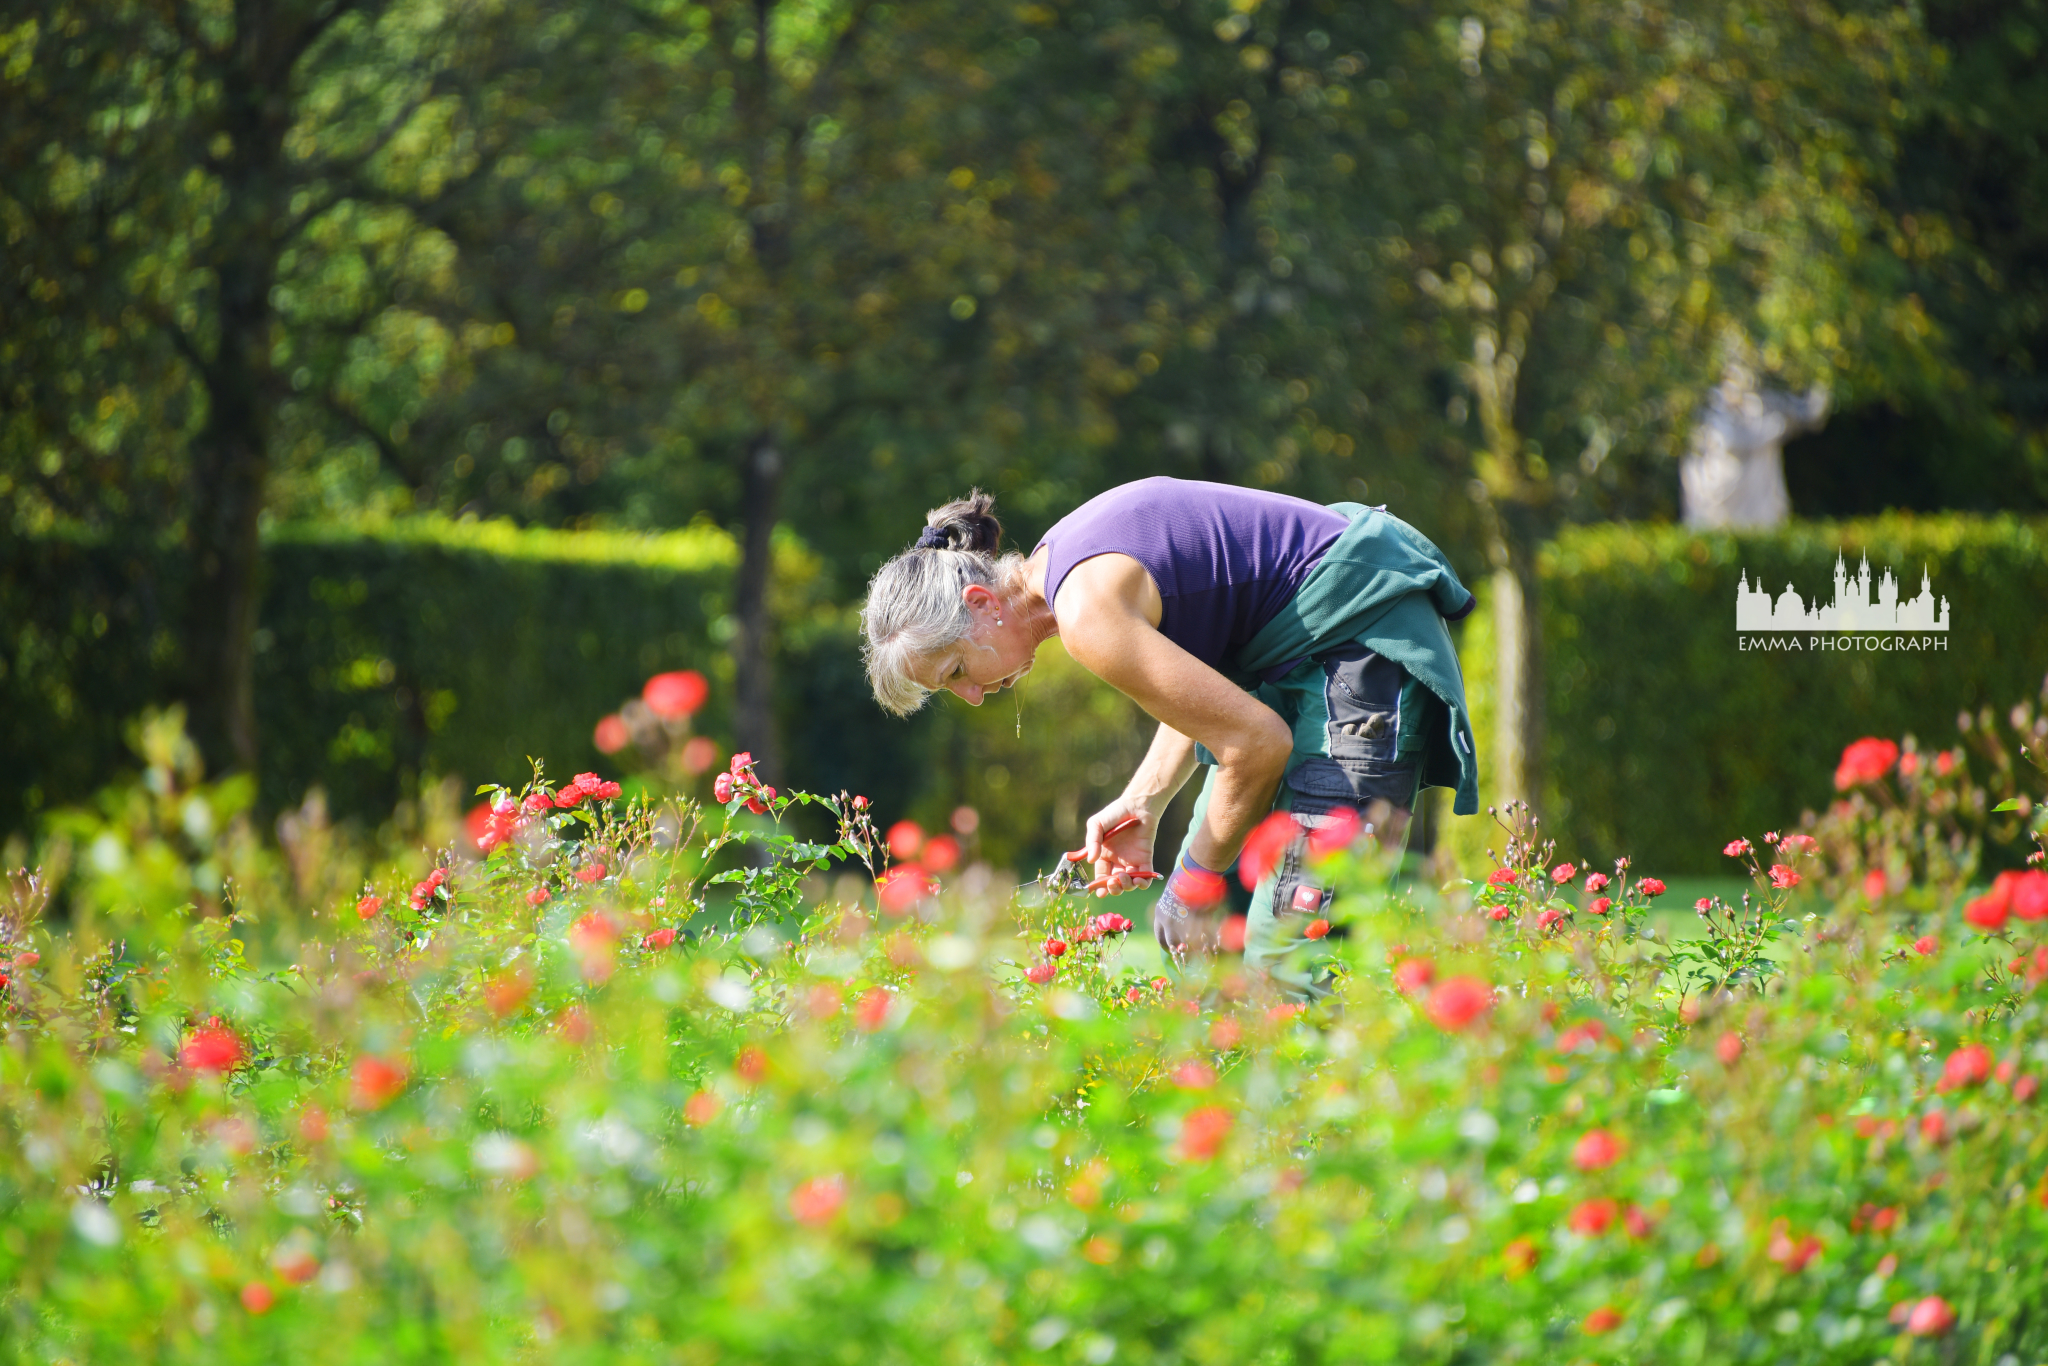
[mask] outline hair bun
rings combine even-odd
[[[976,488],[967,496],[934,509],[928,514],[926,531],[919,536],[918,547],[935,542],[945,548],[994,555],[999,548],[1002,531],[1001,524],[993,513],[994,497]]]

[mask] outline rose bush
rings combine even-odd
[[[1440,902],[1395,896],[1369,848],[1319,850],[1333,930],[1308,945],[1340,969],[1334,1001],[1311,1011],[1266,997],[1228,956],[1162,975],[1123,915],[1094,897],[992,888],[985,867],[898,876],[863,802],[773,791],[747,767],[722,807],[625,798],[594,774],[571,805],[536,774],[479,849],[449,813],[372,850],[304,815],[269,843],[248,823],[246,786],[202,783],[171,726],[154,726],[144,780],[59,824],[41,874],[17,873],[0,916],[6,1032],[0,1055],[0,1354],[22,1361],[1078,1362],[2037,1360],[2048,1348],[2039,1302],[2048,1225],[2039,926],[2016,916],[1988,935],[1962,917],[1974,888],[1870,901],[1771,878],[1834,856],[1785,836],[1744,848],[1755,891],[1675,935],[1628,864],[1588,874],[1510,811],[1496,878]],[[836,837],[809,842],[777,824],[795,803],[826,812]]]

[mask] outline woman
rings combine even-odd
[[[1153,478],[1108,490],[1056,523],[1028,557],[1002,553],[992,498],[978,491],[932,511],[916,544],[877,572],[863,613],[868,673],[879,704],[902,716],[934,692],[947,689],[972,705],[1022,679],[1039,644],[1057,634],[1074,660],[1137,702],[1161,727],[1121,797],[1088,819],[1086,854],[1120,892],[1151,871],[1159,817],[1198,764],[1209,768],[1187,835],[1153,911],[1155,937],[1173,955],[1214,948],[1222,881],[1249,833],[1276,807],[1312,830],[1340,807],[1376,814],[1381,840],[1399,840],[1421,784],[1455,786],[1457,814],[1477,810],[1477,770],[1460,675],[1445,623],[1469,613],[1475,602],[1434,544],[1380,508],[1332,506],[1220,484]],[[1247,930],[1247,964],[1301,993],[1319,993],[1317,977],[1284,961],[1323,904],[1322,891],[1306,881],[1299,841],[1257,886]]]

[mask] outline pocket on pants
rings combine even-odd
[[[1417,769],[1414,761],[1383,763],[1315,756],[1302,760],[1286,780],[1292,792],[1291,813],[1305,832],[1314,832],[1338,807],[1349,809],[1366,822],[1398,812],[1404,819],[1411,812],[1417,781]],[[1281,860],[1272,902],[1274,916],[1303,915],[1313,918],[1329,909],[1329,895],[1306,875],[1307,836],[1294,839]]]
[[[1329,755],[1340,760],[1394,762],[1401,730],[1403,686],[1409,676],[1401,666],[1361,645],[1353,643],[1319,658],[1324,672],[1324,700],[1327,716],[1325,744]]]

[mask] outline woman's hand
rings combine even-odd
[[[1097,896],[1117,894],[1149,883],[1155,874],[1152,865],[1158,820],[1147,804],[1136,800],[1128,793],[1089,817],[1082,854],[1095,868],[1095,886]]]

